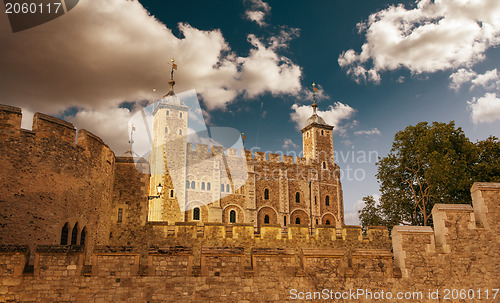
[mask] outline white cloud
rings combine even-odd
[[[317,110],[317,114],[324,119],[326,123],[335,127],[333,131],[342,131],[343,129],[341,124],[343,120],[346,120],[352,117],[356,111],[355,109],[346,104],[340,102],[336,102],[332,105],[330,105],[326,111]],[[302,105],[294,104],[292,107],[291,120],[295,122],[299,130],[306,126],[308,118],[312,115],[313,111],[311,105]]]
[[[114,151],[116,155],[121,155],[129,148],[128,137],[128,122],[132,115],[128,109],[124,108],[111,108],[100,109],[99,111],[93,110],[81,110],[74,116],[65,117],[66,120],[74,124],[77,129],[85,129],[97,135]]]
[[[293,148],[294,149],[298,147],[291,139],[284,139],[282,147],[284,150],[288,150]]]
[[[244,1],[249,5],[249,8],[245,13],[246,18],[251,21],[256,22],[259,26],[263,27],[268,25],[264,20],[266,16],[270,12],[271,8],[268,3],[264,2],[261,0],[246,0],[248,1]]]
[[[487,48],[500,44],[500,1],[494,0],[477,1],[473,0],[443,0],[439,1],[417,0],[416,8],[408,9],[401,4],[397,6],[392,6],[370,15],[367,21],[358,24],[359,31],[364,34],[366,39],[359,53],[351,49],[343,52],[338,59],[339,65],[358,82],[365,81],[379,82],[381,71],[406,68],[415,74],[468,67],[483,59]]]
[[[450,76],[451,82],[449,87],[455,90],[459,90],[464,84],[471,84],[470,90],[475,88],[482,87],[491,90],[496,89],[500,89],[500,80],[498,72],[496,68],[492,70],[487,71],[483,74],[479,74],[469,69],[462,68],[457,71]]]
[[[123,101],[150,100],[154,99],[153,87],[162,95],[168,90],[169,64],[170,58],[174,57],[178,66],[175,76],[177,92],[195,89],[201,96],[209,109],[222,108],[240,95],[251,97],[268,92],[275,94],[297,94],[300,90],[301,69],[288,58],[277,54],[287,41],[298,34],[294,29],[284,30],[273,38],[264,41],[253,35],[248,36],[250,49],[249,56],[239,56],[234,53],[219,30],[202,31],[187,24],[179,23],[180,39],[173,35],[172,31],[149,14],[138,1],[104,0],[82,2],[65,16],[31,29],[13,34],[6,30],[0,31],[0,65],[5,72],[0,74],[0,99],[11,104],[51,114],[57,114],[72,106],[80,108],[105,108],[117,105]],[[5,29],[9,27],[6,14],[0,14],[0,26]]]
[[[486,93],[483,97],[479,98],[474,98],[472,101],[468,102],[469,109],[471,110],[471,118],[474,123],[490,123],[496,120],[500,120],[500,98],[497,98],[496,93]]]
[[[373,135],[381,135],[381,132],[376,128],[374,128],[370,130],[362,130],[354,132],[354,135],[368,135],[366,136]]]

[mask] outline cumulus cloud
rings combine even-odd
[[[362,130],[354,132],[354,135],[368,135],[366,136],[375,135],[381,135],[381,132],[376,128],[374,128],[370,130]]]
[[[362,210],[364,208],[365,204],[363,200],[357,200],[354,206],[354,211],[344,213],[344,217],[345,223],[349,225],[361,225],[361,223],[359,219],[359,215],[358,211]],[[375,201],[377,206],[380,204],[380,195],[376,194],[372,195]]]
[[[5,14],[0,14],[0,65],[3,71],[0,75],[0,103],[18,106],[29,112],[38,111],[58,116],[69,108],[84,109],[83,113],[73,118],[82,126],[81,116],[94,119],[113,112],[123,113],[119,106],[123,101],[136,102],[143,100],[154,100],[168,91],[169,61],[173,56],[178,66],[175,76],[176,83],[175,90],[179,92],[196,89],[208,109],[223,109],[238,96],[250,98],[266,93],[297,95],[301,90],[301,69],[288,58],[279,54],[289,40],[298,35],[298,30],[283,28],[279,34],[265,40],[252,35],[248,36],[250,50],[248,56],[238,56],[225,40],[220,30],[203,31],[184,23],[177,25],[182,36],[176,37],[170,29],[150,15],[138,1],[104,0],[100,1],[84,1],[64,16],[34,28],[13,34]],[[106,137],[108,131],[98,125],[89,125],[98,136]],[[113,121],[117,117],[107,117]],[[152,92],[155,87],[158,93]],[[125,135],[122,141],[127,142]]]
[[[418,0],[415,8],[408,9],[403,5],[392,6],[370,15],[367,20],[358,24],[359,32],[365,35],[366,40],[359,53],[351,49],[343,52],[338,59],[339,65],[358,82],[365,81],[379,82],[381,71],[406,68],[415,74],[468,67],[483,59],[487,49],[500,43],[500,2],[496,0],[475,1],[471,0],[444,0],[438,1]]]
[[[277,45],[277,41],[285,41],[295,35],[285,30],[271,39],[265,41],[253,35],[248,36],[250,53],[247,57],[236,56],[219,30],[203,31],[182,23],[178,25],[182,38],[177,38],[170,30],[148,13],[138,1],[105,0],[82,2],[72,11],[60,18],[32,29],[14,34],[10,33],[8,21],[5,14],[0,15],[0,64],[5,72],[0,75],[0,99],[15,105],[23,105],[34,110],[42,109],[51,113],[65,110],[68,106],[85,107],[105,107],[127,100],[154,99],[153,88],[163,93],[168,90],[169,67],[168,63],[171,57],[175,57],[179,69],[176,73],[176,91],[183,91],[195,88],[209,108],[221,108],[239,95],[252,97],[269,91],[274,94],[289,93],[294,94],[300,91],[301,69],[289,59],[277,53],[283,45]],[[257,78],[256,68],[261,69]]]
[[[130,109],[109,107],[110,108],[102,108],[98,110],[89,110],[85,109],[78,112],[73,116],[68,116],[64,119],[74,124],[77,129],[85,129],[97,135],[114,151],[116,155],[121,155],[129,148],[128,137],[128,123],[131,116]]]
[[[267,15],[268,15],[271,9],[271,8],[268,3],[264,2],[261,0],[249,0],[245,1],[249,7],[249,8],[245,13],[246,18],[251,21],[256,22],[259,26],[263,27],[269,25],[264,21],[266,16]]]
[[[500,80],[498,72],[496,68],[492,70],[487,71],[483,74],[479,74],[469,69],[462,68],[457,71],[450,76],[451,82],[449,87],[455,90],[459,90],[464,84],[471,84],[470,89],[481,87],[492,90],[493,89],[500,89]]]
[[[496,120],[500,120],[500,98],[496,97],[496,93],[486,93],[483,97],[479,98],[475,98],[471,101],[468,102],[469,109],[471,110],[471,118],[474,123],[490,123]]]
[[[291,139],[284,139],[282,147],[284,150],[288,150],[293,148],[294,149],[298,147]]]
[[[334,131],[342,131],[343,129],[342,124],[343,120],[349,119],[355,114],[356,110],[348,105],[340,102],[335,102],[333,105],[329,105],[327,111],[317,110],[317,114],[324,119],[326,123],[330,125],[335,126]],[[296,128],[300,130],[307,125],[307,119],[313,114],[312,106],[308,105],[302,105],[294,104],[292,107],[291,120],[296,123]]]

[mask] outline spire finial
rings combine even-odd
[[[315,100],[316,98],[317,89],[315,83],[312,84],[313,88],[313,105],[312,103],[313,110],[313,114],[316,114],[317,105]]]
[[[173,88],[175,84],[174,77],[174,70],[177,70],[177,65],[174,63],[175,61],[172,57],[171,61],[170,66],[171,64],[171,76],[169,81],[170,89],[168,93],[163,97],[171,96],[175,95]]]

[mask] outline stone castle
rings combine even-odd
[[[333,162],[332,126],[327,125],[314,111],[306,127],[302,129],[304,158],[235,150],[197,145],[195,150],[185,139],[188,109],[170,90],[155,109],[153,127],[155,144],[148,159],[135,159],[130,155],[116,156],[100,138],[85,130],[76,131],[72,124],[40,113],[34,114],[32,130],[21,129],[21,109],[0,104],[0,210],[0,302],[257,302],[296,301],[300,299],[333,302],[374,302],[381,298],[389,302],[500,302],[500,270],[500,183],[475,183],[471,190],[474,205],[436,205],[433,210],[434,227],[396,226],[390,235],[385,227],[368,227],[365,236],[359,226],[344,225],[342,192],[337,165]],[[232,167],[243,168],[244,174],[230,174]],[[161,195],[156,189],[162,183]],[[138,164],[148,169],[137,169]]]

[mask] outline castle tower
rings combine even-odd
[[[315,99],[316,88],[313,83],[314,93],[313,92],[314,102],[312,106],[313,110],[313,114],[307,121],[307,125],[301,130],[303,135],[303,153],[305,158],[315,161],[320,162],[324,168],[329,165],[333,165],[334,161],[333,150],[333,139],[332,134],[333,126],[328,125],[316,112],[317,106]]]
[[[148,217],[148,221],[157,221],[180,222],[185,220],[183,214],[185,203],[185,189],[187,154],[187,128],[189,107],[184,104],[175,94],[173,89],[175,82],[173,79],[173,72],[176,67],[172,59],[172,65],[171,78],[169,82],[170,88],[169,92],[159,101],[153,112],[153,147],[151,157],[151,167],[150,196],[156,196],[158,183],[163,185],[163,191],[159,198],[150,199]]]

